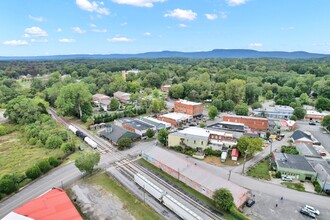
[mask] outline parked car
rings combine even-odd
[[[316,125],[316,123],[314,122],[309,122],[309,125]]]
[[[308,216],[314,219],[316,218],[315,214],[309,211],[307,208],[304,207],[300,209],[300,213],[304,215]]]
[[[319,215],[320,215],[320,211],[311,206],[307,205],[305,205],[305,207],[303,208],[305,208],[314,214]]]
[[[282,181],[292,182],[294,180],[290,177],[284,176],[282,176],[281,180],[282,178]]]
[[[248,199],[246,203],[247,208],[248,207],[252,207],[255,203],[255,200],[251,199]]]
[[[84,149],[80,144],[79,149],[81,151],[85,150]]]

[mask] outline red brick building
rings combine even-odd
[[[179,100],[174,103],[174,112],[187,114],[190,115],[195,116],[193,117],[202,115],[203,109],[203,105],[202,103],[198,103],[185,100]]]
[[[223,121],[228,122],[241,123],[250,128],[256,130],[267,130],[268,128],[268,119],[264,118],[250,117],[246,116],[230,115],[227,115],[223,116]]]
[[[190,122],[193,117],[190,115],[181,113],[177,113],[173,112],[175,113],[170,113],[162,115],[159,115],[157,118],[158,120],[163,121],[169,123],[173,126],[178,126],[185,122]]]

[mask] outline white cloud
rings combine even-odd
[[[29,41],[34,42],[41,42],[45,43],[48,42],[48,39],[34,39],[34,38]]]
[[[146,32],[145,31],[144,36],[151,36],[151,33],[150,32]]]
[[[107,31],[107,29],[93,29],[90,31],[94,32],[99,33],[106,33]]]
[[[171,17],[176,18],[180,20],[191,20],[191,21],[195,19],[196,19],[197,15],[197,13],[196,13],[191,10],[185,10],[177,8],[178,9],[173,9],[175,10],[170,11],[163,16],[166,17]]]
[[[73,27],[72,29],[74,33],[82,34],[86,32],[86,31],[81,29],[80,27]]]
[[[113,38],[108,38],[107,41],[112,42],[131,42],[135,40],[130,38],[124,37],[115,37]]]
[[[39,36],[43,37],[48,36],[47,32],[42,29],[39,27],[34,26],[30,28],[26,28],[25,31],[27,33],[22,36],[24,37],[41,37]]]
[[[57,28],[56,32],[57,31],[58,32],[62,32],[62,29],[61,28]]]
[[[24,40],[9,40],[11,41],[7,41],[3,42],[4,45],[15,46],[29,45],[28,44],[28,42]]]
[[[58,41],[62,43],[72,43],[77,41],[74,39],[62,38],[64,39],[59,39]]]
[[[263,46],[263,44],[261,43],[251,43],[250,42],[249,47],[255,48],[259,48]]]
[[[126,22],[124,22],[119,25],[124,26],[125,26],[129,23]]]
[[[215,14],[205,14],[206,18],[209,20],[214,20],[218,18],[219,17]]]
[[[179,27],[186,28],[188,26],[185,24],[179,24]]]
[[[94,1],[91,2],[87,0],[76,0],[76,4],[83,10],[89,11],[90,12],[94,12],[105,15],[109,15],[110,14],[108,9],[106,8],[101,7],[98,5],[103,5],[104,3],[102,2],[101,4]]]
[[[34,21],[41,22],[45,21],[44,20],[44,18],[42,17],[35,17],[31,15],[27,16],[30,17],[28,18]]]
[[[228,16],[228,12],[224,11],[220,11],[219,13],[221,18],[224,19],[226,19]]]
[[[226,0],[228,5],[231,6],[237,6],[243,4],[244,4],[249,0]]]
[[[153,4],[159,2],[163,2],[166,0],[111,0],[114,2],[120,4],[124,4],[140,7],[152,7],[155,5]]]
[[[89,24],[90,27],[94,28],[98,27],[96,25],[92,23],[93,24]]]

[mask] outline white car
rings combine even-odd
[[[315,215],[320,215],[320,211],[311,206],[307,205],[305,205],[305,207],[303,208],[305,208],[312,213],[317,214]]]
[[[292,182],[294,180],[290,177],[284,176],[282,176],[281,180],[282,178],[282,181]]]

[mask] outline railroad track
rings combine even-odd
[[[221,217],[214,212],[208,207],[195,199],[185,194],[181,191],[155,174],[139,164],[135,161],[128,161],[126,159],[116,163],[116,167],[122,170],[122,173],[128,178],[132,179],[133,182],[134,180],[134,174],[139,173],[143,173],[147,175],[156,182],[162,185],[165,189],[169,189],[177,195],[196,208],[202,212],[207,215],[212,219],[222,219]]]

